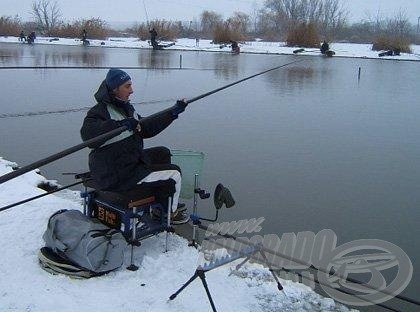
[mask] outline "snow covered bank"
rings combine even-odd
[[[420,45],[414,45],[410,46],[414,54],[403,53],[399,56],[390,56],[378,57],[378,51],[371,51],[372,44],[335,43],[331,43],[330,47],[335,53],[336,57],[366,58],[377,59],[420,61]],[[301,55],[322,56],[318,49],[308,49],[298,54],[293,54],[293,51],[299,49],[296,47],[286,47],[284,42],[249,41],[240,44],[241,53],[266,54],[297,55]],[[217,44],[212,44],[210,40],[201,39],[197,47],[195,39],[181,38],[176,41],[175,45],[165,49],[170,50],[185,50],[230,53],[231,47]],[[89,40],[91,47],[135,48],[140,49],[152,49],[148,41],[142,41],[137,38],[108,38],[108,40]],[[81,46],[83,42],[79,39],[38,37],[35,41],[35,45],[40,44]],[[19,43],[18,37],[8,36],[10,37],[0,37],[0,42]]]
[[[169,237],[169,252],[164,254],[165,234],[148,239],[135,252],[135,262],[140,265],[139,271],[133,272],[124,269],[130,262],[128,246],[123,267],[105,276],[84,280],[73,279],[60,275],[52,275],[42,270],[38,265],[37,255],[39,248],[43,245],[42,236],[50,215],[60,209],[83,209],[77,192],[69,191],[52,195],[0,212],[0,244],[2,248],[0,255],[0,311],[104,311],[137,311],[141,310],[154,311],[210,311],[211,308],[201,282],[198,278],[172,301],[167,299],[192,276],[198,263],[199,255],[198,250],[187,246],[187,240],[174,234]],[[288,281],[282,281],[284,288],[283,292],[279,292],[268,270],[256,264],[246,264],[236,273],[228,276],[240,259],[234,262],[211,271],[206,274],[208,285],[218,311],[350,311],[345,307],[336,303],[331,299],[321,297],[306,286]],[[33,171],[0,185],[0,207],[44,192],[35,186],[47,180]],[[10,172],[16,164],[0,158],[0,176]]]

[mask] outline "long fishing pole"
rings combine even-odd
[[[11,172],[0,177],[0,184],[17,177],[21,175],[37,168],[45,165],[82,149],[101,140],[105,141],[118,135],[123,132],[127,130],[127,126],[123,126],[103,134],[82,143],[45,158]]]
[[[235,82],[229,84],[216,89],[190,99],[185,101],[188,104],[192,103],[198,100],[218,92],[245,81],[264,74],[284,67],[304,61],[302,60],[298,60],[296,61],[291,62],[263,71],[258,73],[239,80]],[[152,118],[159,114],[160,112],[153,114],[144,118],[142,118],[140,122],[145,121],[150,118]],[[168,111],[172,109],[170,108],[167,109],[163,111]]]
[[[30,117],[43,115],[56,114],[62,114],[78,112],[90,110],[91,106],[85,106],[87,107],[71,108],[59,110],[27,112],[8,114],[0,114],[0,119],[6,118],[25,117]],[[167,98],[169,99],[153,100],[141,102],[130,102],[131,105],[149,105],[169,102],[173,102],[177,100],[177,98]]]
[[[150,28],[150,24],[149,22],[147,10],[145,5],[145,1],[143,0],[143,5],[145,12],[147,25],[149,29]]]
[[[43,197],[69,188],[75,186],[84,182],[85,181],[79,181],[62,187],[52,191],[42,194],[29,198],[26,199],[12,204],[10,204],[1,208],[0,207],[0,212],[11,208],[22,204],[33,200],[38,199]]]
[[[10,180],[23,174],[71,154],[80,150],[90,145],[102,140],[105,141],[118,135],[124,131],[128,130],[126,126],[123,126],[103,134],[77,145],[45,158],[11,172],[0,177],[0,184]],[[269,72],[294,64],[304,61],[302,60],[298,60],[275,67],[247,77],[216,89],[195,97],[189,100],[184,101],[188,104],[192,103],[198,100],[220,91],[250,79]],[[169,108],[141,119],[140,124],[150,119],[163,112],[167,112],[172,110],[172,108]]]
[[[90,70],[93,69],[105,69],[107,70],[111,67],[107,66],[0,66],[0,70],[15,70],[20,69],[24,70],[41,69],[86,69]],[[158,67],[136,66],[115,66],[116,68],[133,70],[137,69],[144,70],[185,70],[210,71],[208,70],[215,71],[222,70],[224,69],[210,68],[202,68],[180,67]]]

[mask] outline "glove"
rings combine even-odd
[[[172,113],[174,117],[177,117],[180,113],[184,112],[188,104],[183,100],[178,100],[174,106],[172,108]]]
[[[135,119],[131,117],[130,118],[124,119],[120,121],[119,122],[120,126],[125,126],[129,129],[128,130],[132,131],[137,128],[138,123],[139,122]]]

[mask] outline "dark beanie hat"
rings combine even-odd
[[[129,80],[131,80],[131,78],[127,73],[120,69],[115,68],[111,68],[108,72],[105,80],[106,84],[110,90],[117,88]]]

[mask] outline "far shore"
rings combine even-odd
[[[338,43],[330,43],[330,49],[335,52],[334,57],[373,59],[408,61],[420,61],[420,45],[411,45],[412,53],[402,53],[398,55],[380,57],[379,53],[385,51],[372,51],[372,44]],[[239,43],[241,54],[259,54],[282,55],[309,56],[325,56],[317,49],[311,48],[291,47],[287,47],[284,42],[268,42],[259,40]],[[165,50],[196,51],[226,53],[231,53],[231,49],[229,45],[213,44],[209,39],[199,39],[197,43],[196,39],[181,38],[175,41],[173,45],[164,49]],[[88,39],[90,44],[84,48],[98,47],[107,48],[153,49],[148,41],[142,41],[137,38],[111,37],[104,40]],[[82,39],[75,39],[51,37],[37,37],[33,45],[34,47],[38,45],[55,45],[82,46]],[[23,44],[18,37],[10,36],[1,36],[0,43],[6,43]],[[160,42],[164,45],[172,42]],[[293,53],[300,49],[304,50],[297,53]]]

